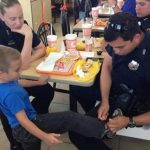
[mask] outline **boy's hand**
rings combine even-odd
[[[63,141],[58,139],[59,136],[60,138],[60,134],[50,133],[51,134],[47,134],[47,135],[43,140],[46,144],[50,146],[51,145],[56,144],[63,143]]]
[[[98,110],[98,118],[101,120],[106,120],[108,116],[109,106],[109,104],[104,102],[105,103],[102,102]]]

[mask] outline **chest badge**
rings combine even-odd
[[[139,66],[139,63],[133,60],[128,64],[129,69],[134,71],[138,70]]]

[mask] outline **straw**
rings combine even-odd
[[[72,26],[70,24],[70,34],[74,33],[73,32]]]
[[[50,34],[53,35],[52,28],[52,24],[51,22]]]

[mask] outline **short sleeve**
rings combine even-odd
[[[8,108],[9,108],[9,109],[13,115],[14,114],[15,114],[20,111],[26,108],[25,107],[25,106],[21,98],[22,97],[20,97],[16,94],[10,94],[5,98],[4,102],[4,106]]]
[[[38,46],[40,43],[41,42],[39,38],[35,32],[33,31],[32,30],[33,34],[33,38],[32,45],[33,48]]]
[[[112,57],[114,54],[113,48],[109,45],[107,45],[105,49],[106,49],[107,53]]]

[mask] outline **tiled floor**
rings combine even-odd
[[[118,136],[111,140],[105,140],[106,143],[114,150],[150,150],[150,142],[148,141],[140,140],[131,138],[127,138]],[[54,99],[52,103],[49,108],[50,112],[61,111],[66,110],[64,111],[69,110],[69,98],[68,94],[63,94],[62,96],[62,93],[57,93],[56,91]],[[68,138],[67,132],[66,134],[61,135],[61,137],[60,137],[64,142],[65,143],[49,147],[43,143],[42,144],[42,150],[77,150],[74,145],[71,144]],[[0,122],[0,150],[9,150],[9,144],[7,139],[4,133]],[[60,23],[59,22],[57,18],[57,24],[56,22],[54,27],[55,27],[57,34],[57,35],[61,35]],[[58,87],[62,88],[62,87],[67,89],[68,87],[68,85],[61,84],[57,84]],[[79,112],[83,113],[83,111],[81,107],[79,105]]]

